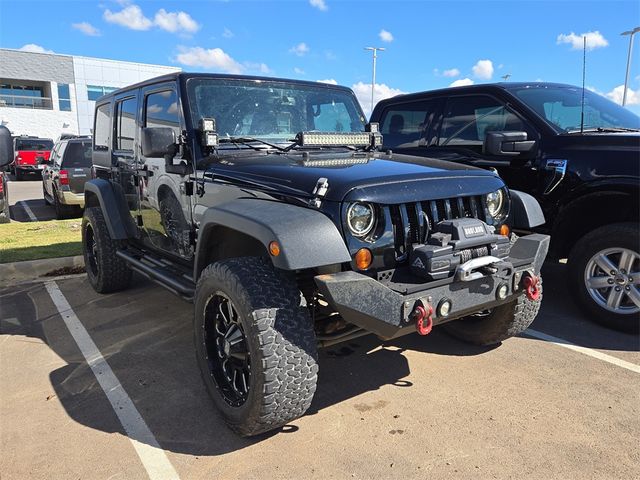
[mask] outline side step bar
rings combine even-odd
[[[194,283],[183,276],[163,266],[163,264],[155,259],[145,257],[144,254],[137,256],[125,250],[117,250],[116,255],[126,261],[131,268],[179,296],[188,301],[192,301],[195,294],[195,287]]]

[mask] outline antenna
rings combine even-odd
[[[584,115],[585,93],[585,88],[586,66],[586,36],[583,36],[583,64],[582,87],[581,111],[581,118],[580,133],[583,134],[584,132]]]

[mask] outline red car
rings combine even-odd
[[[22,180],[25,174],[39,174],[44,167],[45,162],[49,160],[51,150],[53,147],[53,141],[49,139],[34,137],[19,136],[14,139],[14,161],[11,168],[16,180]]]

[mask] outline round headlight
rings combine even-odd
[[[358,203],[360,202],[351,204],[347,211],[347,223],[350,230],[353,235],[358,237],[362,237],[368,234],[373,228],[375,221],[375,214],[373,206],[368,203]]]
[[[493,218],[497,218],[502,215],[505,202],[503,189],[499,189],[486,195],[486,199],[487,207],[489,213]]]

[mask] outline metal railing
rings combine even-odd
[[[24,108],[37,109],[53,109],[51,97],[36,97],[28,96],[10,95],[0,94],[0,107]]]

